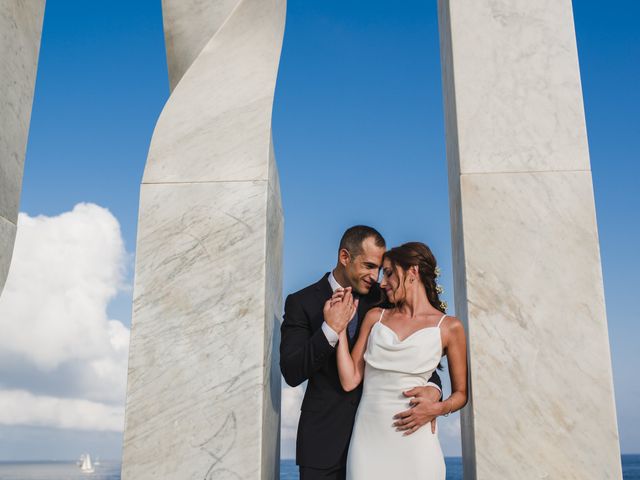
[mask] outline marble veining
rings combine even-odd
[[[140,480],[156,478],[231,479],[277,479],[279,475],[280,378],[277,354],[281,306],[283,216],[271,131],[271,113],[287,4],[282,0],[163,0],[163,11],[169,70],[172,93],[156,125],[141,186],[122,478]]]
[[[170,85],[172,91],[184,74],[190,67],[201,51],[228,18],[235,7],[239,4],[241,0],[184,0],[180,2],[174,1],[164,1],[162,7]]]
[[[461,177],[464,216],[468,314],[470,323],[470,354],[473,362],[474,412],[475,429],[478,458],[478,478],[490,478],[502,471],[505,476],[525,477],[531,470],[555,478],[616,478],[616,465],[619,461],[619,449],[611,382],[612,376],[591,178],[590,172],[536,173],[529,174],[471,175]]]
[[[491,0],[472,2],[451,0],[446,2],[451,13],[451,29],[453,37],[451,62],[457,110],[461,173],[491,173],[496,172],[590,170],[588,147],[571,0]]]
[[[283,0],[258,1],[254,0],[243,0],[234,8],[233,13],[200,51],[197,57],[175,87],[155,127],[163,135],[154,135],[142,183],[175,182],[268,180],[268,164],[265,160],[271,139],[271,115],[280,50],[272,47],[281,42],[284,25],[284,14],[276,20],[272,19],[274,11],[282,9]]]

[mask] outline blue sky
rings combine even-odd
[[[287,25],[274,109],[274,136],[285,214],[285,292],[293,291],[313,281],[332,266],[339,236],[348,225],[365,222],[377,226],[391,244],[420,239],[431,245],[442,266],[446,297],[453,306],[449,217],[437,22],[435,1],[405,0],[398,9],[383,1],[351,2],[332,0],[310,2],[289,0]],[[131,283],[140,181],[154,124],[169,94],[159,0],[88,2],[81,0],[49,0],[47,5],[20,209],[29,215],[57,216],[83,201],[106,207],[120,223],[127,255],[125,281]],[[594,0],[579,0],[574,8],[593,172],[622,452],[640,452],[640,381],[637,375],[640,309],[636,301],[640,260],[636,247],[640,242],[638,179],[640,175],[640,123],[636,117],[640,104],[640,30],[636,26],[640,5],[632,0],[617,1],[615,9]],[[87,444],[111,457],[119,452],[119,435],[65,430],[46,426],[0,425],[0,458],[73,458]],[[108,306],[109,317],[130,325],[130,289],[124,288]],[[456,455],[456,439],[451,439],[444,451]]]

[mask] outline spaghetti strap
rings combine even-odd
[[[438,329],[440,327],[443,320],[445,319],[447,315],[445,313],[441,318],[437,325]]]
[[[381,321],[386,310],[387,309],[382,309],[381,315],[380,316],[378,322],[381,323]]]

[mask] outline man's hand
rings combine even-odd
[[[416,431],[427,423],[431,422],[431,430],[435,435],[436,425],[436,417],[442,414],[443,408],[442,402],[439,402],[442,393],[436,388],[429,385],[424,387],[416,387],[410,390],[403,392],[404,396],[410,398],[411,408],[395,415],[393,425],[397,431],[405,431],[404,435],[410,435]]]
[[[353,317],[358,305],[358,299],[354,300],[350,286],[348,288],[334,292],[333,296],[325,304],[323,309],[324,319],[328,326],[338,334],[345,330],[349,322]]]

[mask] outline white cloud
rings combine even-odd
[[[439,417],[437,421],[438,423],[438,434],[442,449],[445,456],[461,456],[461,430],[460,417],[458,412],[457,412],[448,417]]]
[[[128,259],[117,219],[107,210],[94,204],[78,204],[70,211],[54,217],[19,215],[17,236],[11,266],[4,291],[0,297],[0,352],[3,383],[0,398],[12,417],[3,412],[0,423],[55,426],[67,428],[83,428],[68,418],[68,412],[76,411],[77,419],[92,428],[109,430],[120,424],[125,392],[129,329],[119,321],[107,317],[107,305],[125,287],[123,280]],[[55,379],[47,388],[55,390],[55,394],[35,390],[46,389],[42,378]],[[31,376],[38,379],[25,389],[29,382],[20,376]],[[22,375],[8,375],[12,371]]]
[[[294,388],[287,386],[283,379],[281,410],[281,458],[295,458],[295,443],[298,421],[300,413],[300,408],[305,391],[302,385]]]
[[[13,390],[9,391],[0,391],[0,424],[9,425],[28,425],[54,427],[68,429],[107,431],[122,431],[124,423],[124,408],[120,406],[112,406],[80,399],[63,399],[45,396],[36,396],[26,391]]]

